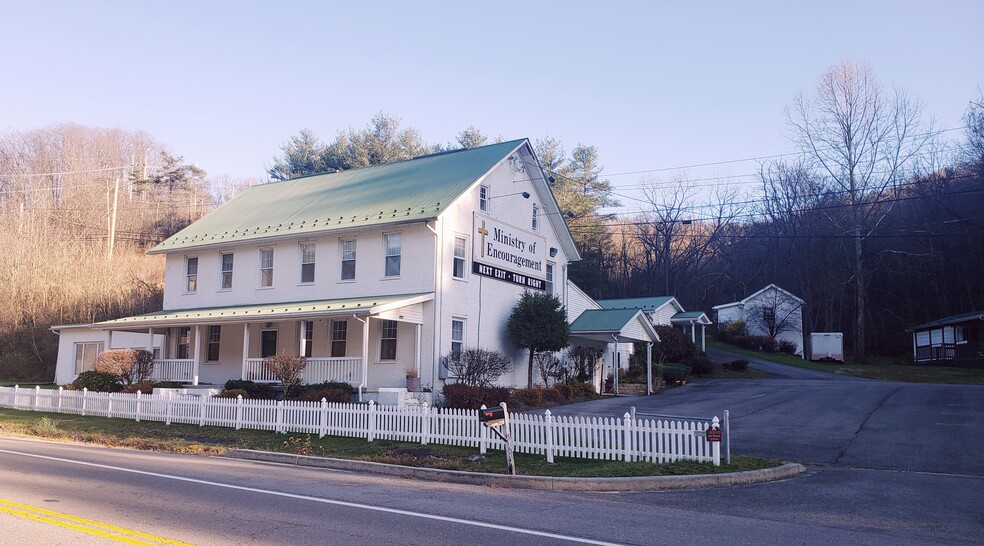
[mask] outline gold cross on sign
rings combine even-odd
[[[485,238],[489,233],[485,226],[485,222],[483,219],[481,227],[476,231],[482,236],[481,247],[481,257],[485,257]]]

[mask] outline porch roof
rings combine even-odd
[[[210,324],[233,323],[295,319],[329,315],[356,314],[373,315],[432,300],[435,295],[430,293],[391,295],[295,302],[288,302],[176,310],[169,310],[93,323],[92,328],[109,330],[138,329],[161,326],[175,326],[193,324]]]
[[[606,342],[611,342],[613,335],[617,337],[619,342],[642,342],[659,341],[659,337],[652,325],[640,309],[589,309],[581,313],[570,326],[572,336],[580,338]]]
[[[912,330],[916,330],[931,329],[937,327],[971,321],[978,320],[984,320],[984,311],[975,311],[973,312],[960,314],[947,317],[917,326],[913,327]]]
[[[684,312],[678,313],[671,317],[671,322],[675,324],[688,324],[693,323],[705,325],[710,325],[712,322],[703,311],[691,311],[689,312]]]

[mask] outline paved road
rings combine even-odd
[[[981,484],[951,479],[943,496],[925,484],[934,476],[883,472],[858,487],[855,470],[831,469],[780,482],[745,487],[654,493],[570,493],[482,488],[241,461],[78,446],[0,437],[0,523],[4,544],[64,543],[109,544],[108,540],[86,533],[85,529],[114,527],[134,537],[138,531],[161,540],[214,545],[239,544],[549,544],[594,543],[649,544],[704,544],[726,541],[730,544],[886,544],[975,543],[984,535],[978,509]],[[26,517],[35,507],[86,520],[75,529]],[[912,496],[900,505],[890,502],[900,489]],[[25,507],[20,515],[2,509],[13,503]],[[51,514],[48,520],[67,521]]]

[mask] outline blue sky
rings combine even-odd
[[[329,141],[339,128],[364,126],[374,113],[383,111],[401,116],[405,125],[417,127],[428,142],[448,142],[467,125],[507,138],[554,136],[570,149],[580,142],[597,146],[612,183],[630,193],[644,175],[626,173],[772,155],[791,151],[783,110],[800,90],[809,92],[829,65],[845,60],[869,63],[881,83],[906,90],[924,103],[925,112],[946,128],[960,127],[964,111],[984,80],[984,1],[665,2],[252,2],[248,1],[74,2],[0,0],[3,23],[0,38],[0,131],[25,130],[68,121],[97,126],[143,129],[213,175],[262,176],[282,143],[305,126]],[[692,178],[753,173],[754,162],[689,169]],[[673,172],[659,171],[650,175],[668,178]],[[947,138],[963,138],[955,130]]]

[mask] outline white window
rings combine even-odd
[[[315,244],[311,243],[312,244],[300,244],[301,258],[301,273],[300,283],[313,283],[315,279]]]
[[[207,352],[206,362],[219,362],[220,346],[221,326],[217,325],[210,325],[208,328],[207,349],[206,354]]]
[[[465,237],[456,236],[454,241],[453,258],[453,271],[452,273],[454,278],[462,279],[465,277],[466,255],[467,241]]]
[[[485,185],[481,185],[479,192],[480,210],[484,212],[489,212],[490,208],[490,191],[489,187]]]
[[[967,343],[965,326],[955,326],[955,342],[958,344],[962,344]]]
[[[398,325],[397,321],[389,320],[381,320],[381,327],[380,360],[396,360],[397,339]]]
[[[234,255],[231,253],[224,253],[226,254],[221,254],[220,267],[221,272],[220,285],[221,289],[232,289]]]
[[[104,345],[102,342],[90,342],[88,343],[75,343],[75,371],[76,375],[91,369],[98,354],[103,351]]]
[[[197,292],[198,261],[198,257],[188,257],[186,260],[186,292]]]
[[[531,226],[533,231],[538,231],[539,223],[538,217],[539,209],[538,205],[533,204],[532,209],[532,219]]]
[[[401,265],[401,234],[397,233],[384,235],[385,251],[385,276],[391,277],[400,275]]]
[[[341,320],[331,322],[331,357],[346,357],[347,326],[347,321]]]
[[[465,323],[464,319],[453,318],[451,322],[451,351],[453,360],[457,361],[464,349],[465,327]]]
[[[180,327],[178,332],[177,347],[177,359],[190,359],[190,327]]]
[[[341,280],[351,280],[355,279],[356,269],[356,255],[357,247],[355,239],[341,240]]]
[[[268,287],[273,286],[273,275],[274,253],[274,248],[260,249],[260,287]]]
[[[308,358],[312,356],[314,323],[313,321],[304,321],[302,324],[300,344],[301,343],[299,354],[304,357]]]
[[[546,265],[546,286],[545,286],[547,294],[554,294],[554,264],[548,262]]]

